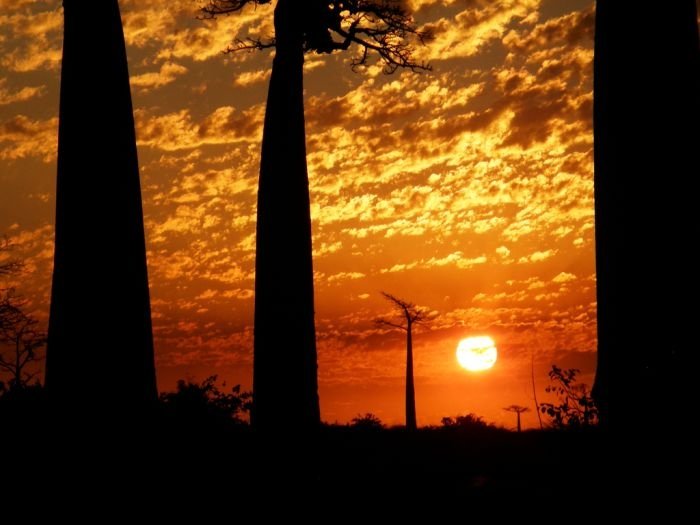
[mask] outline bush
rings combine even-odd
[[[380,430],[384,428],[384,425],[379,418],[375,415],[371,413],[367,413],[363,415],[358,414],[358,416],[352,419],[350,427],[369,430]]]
[[[176,392],[161,393],[160,400],[167,412],[179,417],[187,419],[208,420],[212,422],[226,422],[243,425],[247,423],[252,403],[252,392],[241,392],[240,385],[235,385],[228,393],[221,391],[216,384],[217,376],[212,375],[200,383],[182,380],[178,380]]]
[[[472,413],[454,417],[443,417],[441,420],[442,428],[456,430],[468,430],[472,431],[476,430],[480,431],[498,429],[495,425],[485,422],[482,417]]]
[[[550,403],[540,403],[541,412],[551,418],[553,426],[557,428],[575,428],[588,427],[598,423],[598,411],[587,385],[576,383],[576,377],[580,370],[576,369],[562,369],[552,364],[552,369],[549,373],[551,384],[544,391],[557,395],[558,404]]]

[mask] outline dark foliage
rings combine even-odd
[[[227,392],[221,390],[216,384],[217,376],[212,375],[200,383],[183,380],[178,380],[176,391],[160,394],[160,400],[167,413],[186,420],[195,420],[246,425],[251,406],[252,396],[251,392],[241,392],[240,385],[236,385]],[[225,387],[225,382],[221,387]]]
[[[8,383],[10,388],[19,387],[26,387],[38,375],[39,371],[34,365],[43,360],[41,349],[46,345],[46,333],[38,328],[39,321],[24,311],[25,302],[10,293],[0,301],[0,374],[4,373],[10,376]]]
[[[354,56],[351,63],[353,68],[367,64],[371,54],[376,54],[384,65],[385,72],[392,73],[399,68],[406,68],[414,71],[431,69],[429,65],[413,60],[412,52],[415,45],[424,43],[433,37],[430,33],[418,30],[404,0],[308,0],[294,5],[299,23],[298,29],[302,34],[304,52],[313,52],[321,54],[347,50],[354,46],[359,47],[359,53]],[[270,0],[212,0],[202,10],[206,19],[239,11],[247,5],[271,4]],[[266,37],[250,37],[235,40],[227,51],[278,47],[279,35]]]
[[[591,426],[598,423],[598,410],[587,385],[576,382],[576,376],[580,371],[576,369],[562,369],[553,364],[549,376],[552,384],[546,387],[545,391],[556,395],[559,403],[540,403],[540,411],[551,418],[554,427],[571,429]]]
[[[40,371],[34,366],[44,358],[40,351],[46,345],[46,334],[38,328],[39,323],[37,319],[26,313],[25,309],[27,302],[15,294],[14,289],[0,287],[0,376],[8,375],[9,379],[4,387],[11,389],[27,387]],[[13,275],[19,273],[23,267],[23,263],[15,259],[10,259],[0,263],[0,277]],[[6,240],[0,244],[0,252],[8,251],[12,248]]]
[[[479,432],[495,430],[503,431],[503,429],[491,423],[484,421],[482,417],[472,413],[469,413],[465,415],[459,415],[455,417],[443,417],[441,420],[442,428],[445,429],[472,432]]]
[[[352,419],[350,425],[351,427],[366,430],[380,430],[386,427],[377,416],[371,413],[367,413],[363,415],[358,414],[358,416]]]

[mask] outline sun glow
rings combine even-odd
[[[460,365],[467,370],[475,372],[489,369],[493,367],[497,359],[497,351],[493,339],[487,336],[476,336],[464,339],[459,342],[457,349],[457,359]]]

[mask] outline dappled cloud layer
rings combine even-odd
[[[434,311],[434,319],[415,333],[416,387],[419,424],[437,423],[442,416],[475,411],[490,420],[514,424],[502,406],[531,403],[531,359],[542,397],[549,365],[579,366],[590,383],[596,346],[592,155],[592,61],[593,7],[590,1],[504,0],[408,0],[420,25],[434,34],[429,44],[415,51],[417,58],[431,62],[433,72],[384,74],[375,62],[354,73],[348,65],[354,49],[343,55],[309,55],[305,64],[307,144],[312,206],[321,399],[324,419],[344,421],[370,410],[389,423],[401,423],[405,356],[401,334],[373,324],[374,318],[391,314],[379,291],[390,292]],[[121,4],[130,65],[141,170],[160,388],[171,388],[177,378],[214,374],[251,387],[256,184],[271,53],[222,53],[235,37],[272,34],[270,5],[217,20],[198,20],[195,2],[183,0],[122,0]],[[26,272],[14,283],[39,317],[46,321],[51,272],[58,102],[62,31],[60,1],[0,1],[0,230],[16,244],[15,254],[27,260]],[[453,354],[461,337],[489,334],[499,347],[499,361],[491,371],[475,375],[460,369]],[[524,424],[535,425],[534,415],[523,415]]]

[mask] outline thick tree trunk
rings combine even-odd
[[[594,107],[596,245],[598,300],[598,365],[594,395],[601,409],[601,421],[613,430],[641,433],[642,422],[663,418],[648,425],[668,435],[685,419],[683,403],[689,400],[684,391],[689,383],[688,353],[696,346],[690,310],[680,306],[678,295],[695,295],[697,283],[694,259],[688,256],[688,246],[697,235],[696,197],[693,190],[698,173],[698,98],[700,94],[697,14],[694,0],[681,0],[634,7],[618,0],[598,0],[596,17]],[[655,430],[644,428],[645,436]]]
[[[412,327],[409,320],[407,327],[407,350],[406,373],[406,428],[409,430],[416,430],[417,426],[415,399],[413,364],[412,335]]]
[[[277,44],[270,81],[264,126],[258,194],[256,262],[254,349],[254,402],[252,422],[258,429],[267,430],[282,428],[307,431],[316,429],[320,423],[317,374],[310,208],[306,157],[303,88],[303,53],[302,14],[294,2],[279,0],[275,10],[275,25]]]
[[[76,0],[64,0],[64,39],[61,81],[54,265],[47,353],[46,384],[52,398],[74,409],[99,403],[99,411],[112,418],[122,410],[125,416],[134,409],[155,401],[157,396],[140,182],[127,63],[118,0],[104,0],[87,4]]]

